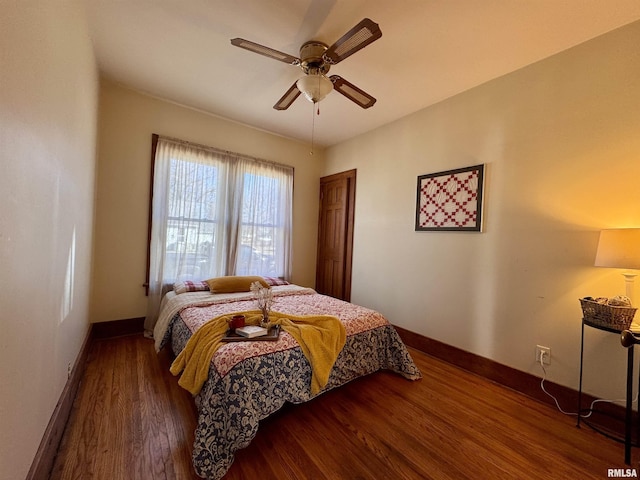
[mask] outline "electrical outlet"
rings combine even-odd
[[[68,364],[68,369],[67,371],[68,375],[68,380],[71,376],[72,366],[70,361]]]
[[[535,360],[538,364],[540,361],[541,356],[543,356],[543,364],[548,365],[551,363],[551,357],[550,348],[548,347],[537,345],[536,348]]]

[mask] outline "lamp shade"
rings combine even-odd
[[[631,228],[627,229],[619,229],[601,230],[595,261],[595,266],[604,267],[630,269],[640,269],[640,228]]]
[[[297,88],[302,92],[309,101],[316,103],[325,98],[333,89],[333,84],[330,79],[324,75],[310,74],[299,79],[296,83]]]

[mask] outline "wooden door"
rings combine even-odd
[[[316,289],[319,293],[350,301],[353,239],[353,231],[355,199],[356,169],[321,178],[320,183],[320,201],[318,235],[318,244],[316,274]]]

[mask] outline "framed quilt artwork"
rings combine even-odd
[[[484,170],[484,164],[469,167],[418,176],[415,231],[463,231],[482,232],[482,209]]]

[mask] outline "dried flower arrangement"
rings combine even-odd
[[[256,302],[258,308],[261,312],[263,317],[262,322],[262,326],[268,326],[269,322],[269,314],[274,302],[273,293],[272,289],[269,287],[264,287],[260,282],[256,281],[250,285],[250,289]]]

